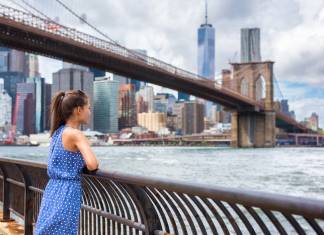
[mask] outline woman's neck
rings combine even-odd
[[[71,122],[67,122],[66,121],[65,126],[73,127],[71,128],[79,129],[80,124]]]

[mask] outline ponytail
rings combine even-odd
[[[51,113],[50,132],[50,137],[52,136],[55,131],[56,130],[57,130],[60,125],[65,124],[65,122],[62,111],[62,101],[65,95],[65,92],[61,91],[55,94],[51,101]]]
[[[88,97],[83,91],[79,90],[69,90],[65,92],[61,91],[57,92],[53,97],[51,101],[51,107],[50,109],[51,113],[50,118],[51,116],[50,127],[50,137],[52,137],[53,133],[62,125],[66,123],[66,121],[73,113],[73,109],[78,106],[83,107],[88,101]]]

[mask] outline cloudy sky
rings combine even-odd
[[[313,112],[317,112],[320,116],[320,126],[324,128],[324,4],[324,0],[208,0],[208,6],[209,22],[216,28],[216,74],[220,73],[221,69],[229,67],[229,60],[239,61],[240,55],[240,27],[259,27],[261,31],[261,55],[263,60],[275,60],[274,73],[284,98],[289,99],[290,108],[295,110],[298,120],[302,120],[305,116],[309,116]],[[95,25],[116,41],[129,48],[139,48],[147,50],[149,55],[193,72],[197,72],[197,29],[204,20],[204,0],[117,0],[94,0],[90,1],[72,0],[62,0],[79,14],[85,13],[88,21]],[[81,23],[53,0],[26,0],[53,18],[58,16],[60,22],[97,36],[90,28]],[[46,77],[47,81],[51,83],[51,74],[56,71],[62,66],[62,62],[41,58],[40,62],[42,75]],[[277,98],[282,98],[276,85]]]

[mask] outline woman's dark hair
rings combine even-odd
[[[50,109],[51,113],[50,130],[50,137],[52,136],[55,131],[60,125],[65,124],[67,119],[72,115],[74,108],[78,107],[78,106],[82,107],[87,104],[88,100],[88,96],[83,91],[79,90],[69,90],[65,92],[61,91],[57,92],[53,97],[51,101],[51,105]]]

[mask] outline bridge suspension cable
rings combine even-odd
[[[280,88],[278,80],[275,74],[273,75],[274,77],[274,81],[276,85],[276,90],[277,88],[281,99],[285,99],[285,97],[284,97],[282,92]]]
[[[103,36],[110,41],[117,45],[118,45],[118,43],[108,36],[108,35],[101,31],[96,27],[87,21],[87,20],[80,16],[74,11],[64,3],[63,2],[59,0],[54,0],[74,16],[78,18],[78,19],[86,24],[98,33]]]
[[[118,43],[102,32],[94,26],[86,21],[85,19],[81,17],[70,8],[61,1],[60,0],[56,0],[56,2],[57,2],[66,9],[72,14],[80,20],[82,21],[106,38],[108,39],[114,44],[125,49],[130,53],[137,56],[142,55],[141,53],[138,53],[134,51],[132,51],[118,44]],[[30,4],[26,1],[24,0],[20,0],[21,2],[31,9],[47,19],[48,20],[54,23],[56,23],[55,21],[46,15],[35,7]],[[23,9],[29,13],[34,15],[34,13],[30,10],[18,3],[14,0],[8,0],[10,1],[16,5]]]
[[[29,13],[31,13],[30,10],[29,10],[19,3],[17,1],[13,0],[9,0],[9,2],[10,2],[17,6],[25,11]]]
[[[98,33],[107,39],[113,44],[124,49],[125,50],[129,53],[135,56],[139,59],[144,60],[146,59],[144,54],[129,49],[121,45],[117,42],[112,39],[107,35],[101,31],[82,17],[80,16],[74,11],[60,0],[55,0],[56,2],[62,6],[69,12],[74,16],[78,18],[78,19],[86,24]],[[29,13],[33,15],[40,15],[45,18],[49,21],[56,24],[58,22],[56,22],[52,19],[39,10],[31,4],[29,3],[25,0],[20,0],[26,7],[14,0],[8,0],[20,8]],[[31,10],[27,9],[29,8],[33,10]]]
[[[26,1],[24,0],[19,0],[29,8],[33,10],[35,12],[42,16],[48,18],[46,19],[50,19],[50,17],[49,17],[35,7]],[[32,14],[36,14],[31,11],[27,9],[28,12]]]
[[[136,56],[138,56],[142,58],[140,59],[145,59],[145,55],[142,54],[142,53],[131,50],[123,46],[116,41],[111,38],[106,34],[90,23],[87,20],[80,16],[73,10],[60,0],[54,0],[58,3],[69,12],[74,16],[78,18],[79,20],[83,22],[98,33],[110,41],[114,44],[120,47],[121,47],[126,50],[130,53]]]
[[[52,19],[39,10],[35,7],[28,3],[27,1],[23,0],[18,0],[21,1],[26,7],[27,5],[27,8],[23,6],[23,5],[19,3],[15,0],[8,0],[18,6],[28,13],[32,15],[37,16],[37,14],[41,15],[41,16],[46,18],[49,22],[56,24],[56,22]],[[30,10],[31,8],[33,10]],[[34,13],[35,11],[36,13],[36,14]],[[28,9],[29,7],[30,9]]]

